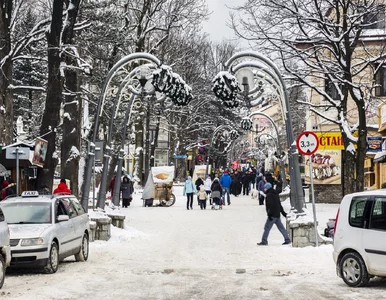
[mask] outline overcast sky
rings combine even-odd
[[[204,28],[203,26],[204,31],[210,34],[212,40],[218,42],[222,41],[224,39],[230,39],[235,37],[232,30],[226,26],[226,21],[229,20],[229,15],[230,9],[227,8],[227,6],[233,7],[238,5],[243,4],[244,0],[206,0],[208,5],[209,11],[212,12],[209,21],[204,23]]]

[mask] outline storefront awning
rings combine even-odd
[[[380,152],[379,153],[378,151],[374,157],[374,162],[382,162],[386,161],[386,150]]]

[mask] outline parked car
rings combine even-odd
[[[4,215],[2,210],[0,207],[0,287],[1,289],[4,283],[6,267],[10,265],[11,258],[10,245],[10,240],[9,229],[4,217]]]
[[[336,264],[337,275],[340,276],[347,285],[354,287],[364,286],[369,282],[370,278],[375,276],[386,277],[386,190],[374,190],[346,195],[341,202],[336,219],[335,225],[334,244],[333,258]]]
[[[36,191],[28,191],[19,196],[9,198],[0,202],[0,207],[3,211],[10,230],[11,260],[11,267],[42,267],[46,273],[55,273],[58,269],[59,265],[59,261],[74,254],[76,261],[87,261],[89,253],[89,219],[77,198],[72,195],[41,195]]]

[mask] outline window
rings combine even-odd
[[[84,209],[83,208],[78,199],[74,198],[71,198],[71,202],[73,206],[77,213],[77,215],[81,215],[85,213]]]
[[[330,80],[326,78],[325,81],[325,92],[334,100],[339,100],[340,98],[338,91],[335,85]]]
[[[379,70],[376,72],[374,77],[376,86],[375,89],[375,96],[386,96],[386,66],[384,65],[383,65],[379,68],[378,69],[379,65],[374,68]]]
[[[365,14],[363,20],[363,24],[365,25],[364,29],[384,29],[385,27],[385,5],[378,5],[377,7],[373,9],[374,10]]]
[[[357,198],[353,198],[351,203],[349,217],[349,224],[354,227],[358,227],[362,228],[364,223],[364,216],[366,203],[368,199],[364,197],[355,197]]]
[[[62,198],[61,200],[65,207],[67,211],[70,218],[73,218],[77,216],[78,215],[76,210],[75,209],[73,205],[70,201],[70,200],[66,198]]]
[[[375,198],[375,199],[370,220],[370,224],[369,228],[371,229],[386,230],[386,198],[384,198],[378,197],[380,198]]]

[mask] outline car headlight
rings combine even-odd
[[[29,246],[42,245],[44,243],[44,239],[42,238],[32,238],[30,239],[23,239],[21,242],[21,246]]]

